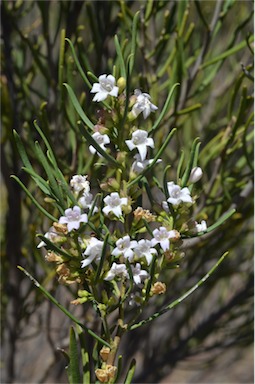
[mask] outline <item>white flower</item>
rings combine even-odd
[[[129,149],[132,150],[135,148],[137,148],[141,157],[141,160],[144,161],[147,154],[147,146],[154,148],[154,142],[152,138],[148,138],[148,132],[139,129],[132,133],[132,138],[131,140],[127,140],[125,141]]]
[[[199,223],[195,222],[195,226],[196,230],[197,233],[204,232],[207,230],[207,224],[205,220],[202,220],[201,223]]]
[[[52,227],[54,226],[50,227],[48,232],[46,233],[45,233],[44,237],[48,239],[52,242],[54,242],[54,238],[59,237],[59,235],[56,231],[54,227]],[[46,246],[46,243],[43,241],[41,241],[37,246],[37,248],[40,248]]]
[[[108,95],[112,96],[117,97],[119,88],[115,85],[116,80],[115,80],[114,76],[104,74],[99,76],[99,83],[94,83],[92,88],[90,92],[92,93],[96,93],[93,99],[93,101],[97,101],[98,102],[102,101],[106,99]]]
[[[85,176],[79,175],[75,175],[71,178],[70,182],[70,186],[74,189],[75,192],[79,192],[83,190],[85,191],[83,192],[89,192],[90,190],[90,185],[89,181],[86,180],[88,176],[87,175]]]
[[[146,169],[148,165],[150,165],[153,161],[153,159],[146,159],[142,161],[141,158],[140,154],[137,154],[134,156],[135,160],[131,167],[134,172],[139,173],[140,173]],[[163,160],[159,159],[155,162],[158,163],[163,162],[161,161]]]
[[[133,261],[134,256],[134,252],[132,249],[137,246],[137,241],[133,240],[130,241],[130,236],[127,235],[117,240],[116,245],[117,247],[112,251],[112,255],[117,257],[120,255],[122,255],[131,262]]]
[[[81,214],[81,210],[79,206],[74,206],[73,208],[69,208],[65,210],[65,216],[61,216],[59,220],[59,223],[62,224],[67,224],[67,226],[68,232],[69,232],[74,229],[78,229],[80,225],[80,223],[85,222],[85,223],[88,221],[87,214]]]
[[[104,243],[96,238],[92,236],[85,251],[83,254],[83,256],[88,256],[87,258],[81,261],[81,267],[83,268],[87,266],[94,260],[96,261],[100,260]]]
[[[112,280],[117,276],[129,277],[126,266],[125,264],[117,264],[114,262],[111,267],[111,268],[107,274],[107,276],[103,279],[108,281]]]
[[[148,265],[151,263],[152,259],[152,255],[157,253],[156,249],[152,248],[152,245],[150,240],[147,240],[143,239],[139,241],[138,240],[138,244],[134,249],[135,254],[140,258],[144,256],[146,258]]]
[[[159,229],[155,229],[153,232],[153,234],[154,238],[151,241],[152,246],[159,243],[161,247],[163,250],[164,251],[168,250],[170,245],[170,241],[169,240],[176,237],[176,233],[174,230],[168,231],[167,230],[165,227],[161,227]]]
[[[148,116],[149,116],[151,112],[155,112],[158,108],[158,107],[151,103],[150,99],[151,99],[150,95],[146,93],[142,93],[139,89],[136,89],[134,92],[135,96],[137,96],[136,102],[133,107],[131,112],[132,112],[135,117],[136,117],[142,112],[143,112],[143,116],[145,120]]]
[[[126,198],[120,198],[119,193],[115,192],[112,193],[104,198],[105,206],[103,209],[103,212],[107,215],[111,212],[112,212],[118,217],[120,217],[122,214],[122,205],[127,205],[128,201],[128,199]]]
[[[110,143],[110,139],[108,135],[104,134],[103,135],[98,132],[95,132],[92,136],[92,137],[103,150],[106,150],[105,145]],[[97,153],[100,157],[102,156],[91,144],[89,147],[90,152],[93,154]]]
[[[93,195],[90,193],[83,193],[82,197],[78,200],[78,201],[84,209],[91,209],[92,205]],[[93,214],[97,212],[98,210],[98,208],[96,207],[94,207]]]
[[[166,201],[173,205],[178,205],[182,202],[187,203],[192,203],[192,198],[191,198],[189,189],[186,187],[182,188],[178,185],[174,184],[174,182],[168,182],[167,185],[169,196],[168,200]]]
[[[195,183],[200,180],[203,174],[203,172],[201,168],[199,167],[194,167],[191,171],[188,182]]]
[[[142,281],[149,277],[149,275],[147,271],[146,270],[142,270],[141,267],[140,263],[136,263],[136,264],[134,267],[133,265],[131,266],[132,270],[133,279],[136,285],[137,284],[141,284]]]
[[[142,302],[142,296],[141,298],[140,293],[136,292],[137,293],[131,293],[129,302],[127,303],[131,306],[135,306],[133,305],[140,306]]]

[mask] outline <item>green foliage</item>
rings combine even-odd
[[[28,2],[24,1],[2,2],[2,60],[3,74],[1,78],[2,98],[2,173],[7,197],[3,204],[7,214],[6,227],[2,238],[3,262],[3,329],[13,337],[13,346],[19,338],[18,327],[22,320],[28,320],[31,314],[27,308],[32,304],[29,294],[32,290],[16,266],[25,271],[43,294],[73,321],[100,343],[110,344],[98,336],[98,328],[89,329],[50,294],[47,284],[52,280],[53,271],[42,258],[37,248],[36,235],[47,231],[51,222],[57,222],[66,208],[78,203],[69,186],[69,180],[75,174],[89,174],[91,186],[97,198],[88,214],[91,219],[90,229],[98,235],[106,230],[105,242],[110,241],[107,223],[92,218],[93,209],[102,203],[101,187],[113,179],[127,181],[120,187],[128,191],[138,206],[147,201],[157,213],[161,210],[158,197],[154,193],[156,187],[167,196],[167,181],[173,180],[183,187],[188,186],[197,198],[196,208],[190,214],[183,212],[182,250],[186,256],[176,257],[168,270],[163,270],[159,278],[171,287],[163,297],[148,305],[147,320],[134,313],[134,321],[130,328],[134,329],[173,308],[203,283],[213,271],[213,276],[183,304],[183,315],[174,310],[164,316],[172,326],[165,329],[166,336],[155,347],[148,331],[148,337],[135,331],[136,342],[146,350],[162,350],[162,355],[155,362],[151,356],[144,356],[144,366],[150,368],[142,375],[134,376],[135,365],[132,361],[129,371],[123,362],[133,356],[136,346],[131,334],[123,349],[124,359],[119,358],[116,378],[127,383],[135,382],[159,381],[165,368],[175,365],[178,360],[198,352],[211,335],[219,335],[222,330],[228,329],[229,340],[234,338],[228,328],[241,337],[233,339],[236,345],[246,345],[251,341],[250,302],[252,294],[250,290],[252,250],[253,111],[252,76],[253,66],[252,3],[232,1],[221,2],[189,1],[145,1]],[[126,157],[117,156],[116,145],[125,153],[125,140],[130,138],[130,130],[128,98],[121,100],[122,105],[107,100],[97,105],[91,102],[91,87],[101,73],[111,73],[117,78],[126,77],[125,92],[130,96],[137,87],[149,93],[159,109],[146,120],[138,115],[137,124],[148,131],[157,144],[153,153],[153,162],[140,174],[129,178],[130,160]],[[84,334],[79,327],[77,336],[71,327],[70,336],[70,382],[88,382],[93,379],[92,368],[98,369],[99,348],[96,342],[93,354],[83,338]],[[92,137],[94,125],[103,123],[116,144],[109,152],[103,150]],[[68,249],[49,241],[45,236],[38,235],[46,244],[46,249],[55,252],[68,260],[73,258],[71,241]],[[206,232],[195,236],[185,231],[191,219],[207,220],[209,224]],[[190,170],[199,165],[203,170],[203,178],[195,185],[189,185]],[[96,271],[95,281],[103,280],[103,258]],[[15,306],[15,325],[8,321],[9,305]],[[77,352],[82,356],[83,378],[78,377]],[[40,310],[42,297],[34,295],[33,310]],[[172,217],[170,225],[181,223],[175,211],[169,206]],[[199,332],[198,313],[208,326],[204,332]],[[8,379],[15,379],[14,369],[10,368],[15,357],[10,355]],[[93,145],[102,156],[91,155],[88,145]],[[95,308],[94,325],[98,318],[98,302],[92,302]],[[73,298],[77,297],[75,288],[68,286],[67,290]],[[185,345],[179,355],[174,348],[175,344]],[[189,329],[189,322],[197,324],[197,333]],[[228,249],[229,256],[215,272],[213,268],[223,261]],[[227,287],[237,280],[239,287],[232,290]],[[20,290],[20,283],[27,284],[27,293]],[[207,316],[206,300],[213,300]],[[121,305],[131,292],[127,289],[122,298]],[[149,296],[151,281],[147,286],[146,303]],[[88,305],[84,303],[83,316],[88,312]],[[142,223],[147,231],[152,231],[148,223]],[[152,334],[158,325],[150,324]],[[237,328],[234,319],[239,317],[240,324]],[[164,166],[155,164],[160,157]],[[243,300],[239,302],[239,292],[243,292]],[[104,318],[103,329],[108,333]],[[122,371],[127,373],[126,380],[122,376]],[[7,289],[11,281],[14,289]]]

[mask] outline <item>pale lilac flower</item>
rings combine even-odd
[[[93,195],[90,193],[83,193],[82,197],[78,200],[79,204],[85,209],[91,209],[92,205]],[[98,212],[98,208],[96,207],[94,207],[93,212],[93,214],[97,212]]]
[[[70,186],[74,189],[75,192],[85,191],[83,192],[89,192],[90,190],[90,184],[88,180],[87,182],[87,175],[85,176],[79,175],[75,175],[71,178],[70,182]]]
[[[154,238],[151,241],[152,246],[159,243],[161,247],[163,250],[164,251],[168,250],[170,245],[170,239],[176,237],[176,232],[173,230],[169,231],[164,227],[160,227],[159,229],[155,229],[153,232],[153,234]]]
[[[147,167],[149,165],[153,162],[153,159],[146,159],[142,161],[141,158],[140,154],[139,153],[134,156],[135,160],[131,168],[134,172],[139,173],[143,172]],[[161,161],[163,160],[159,159],[155,162],[158,163],[163,162]]]
[[[96,93],[93,99],[93,101],[97,101],[98,102],[102,101],[106,99],[108,95],[112,96],[117,97],[119,88],[115,85],[116,80],[115,80],[114,76],[104,74],[99,76],[99,83],[94,83],[92,88],[90,92],[92,93]]]
[[[178,205],[182,202],[187,203],[192,203],[192,198],[191,198],[189,189],[186,187],[182,188],[178,185],[174,184],[174,182],[168,182],[167,185],[169,196],[169,197],[167,200],[167,202],[173,205]]]
[[[136,118],[142,111],[143,115],[144,119],[145,119],[149,116],[151,112],[155,112],[158,108],[158,107],[151,103],[150,99],[151,99],[150,95],[146,93],[142,93],[139,89],[136,89],[134,92],[135,96],[137,97],[136,102],[133,107],[131,112]]]
[[[141,284],[143,280],[144,280],[149,277],[149,275],[147,271],[141,269],[141,264],[137,262],[135,266],[131,265],[132,272],[133,278],[135,284]]]
[[[199,167],[194,167],[191,171],[189,178],[188,182],[189,181],[191,183],[195,183],[200,180],[203,174],[203,172],[201,168]]]
[[[133,240],[130,240],[130,236],[127,235],[117,240],[116,245],[117,247],[112,251],[112,255],[117,257],[121,255],[122,255],[131,262],[132,262],[134,257],[134,253],[133,248],[137,246],[137,241]]]
[[[78,229],[80,227],[80,223],[87,223],[88,219],[87,214],[81,214],[81,210],[79,206],[74,206],[73,208],[69,208],[65,210],[65,216],[61,216],[59,220],[59,223],[62,224],[67,224],[67,226],[68,232],[69,232],[74,229]]]
[[[196,230],[197,233],[201,232],[205,232],[207,229],[207,224],[205,220],[202,220],[201,223],[199,223],[195,222],[195,226]]]
[[[106,150],[105,145],[110,143],[110,139],[108,135],[104,134],[103,135],[98,132],[95,132],[92,136],[92,137],[99,145],[104,151]],[[97,153],[101,158],[103,156],[98,152],[97,151],[91,144],[89,147],[89,151],[93,154]]]
[[[93,261],[99,261],[101,257],[103,246],[103,241],[101,241],[94,237],[91,237],[91,238],[85,251],[83,254],[83,256],[88,256],[87,258],[81,261],[81,267],[83,268],[87,266]]]
[[[126,266],[125,264],[117,264],[114,262],[111,267],[112,268],[108,271],[107,276],[103,279],[107,281],[113,280],[116,276],[120,276],[128,278],[129,277]]]
[[[138,244],[134,249],[135,254],[139,257],[137,258],[142,258],[143,256],[146,258],[148,265],[151,263],[153,254],[157,254],[157,253],[156,249],[152,248],[152,245],[150,240],[147,240],[143,239],[139,241],[138,240]]]
[[[119,193],[115,192],[112,193],[104,198],[105,207],[103,208],[103,212],[107,215],[111,212],[115,214],[118,218],[119,217],[122,215],[122,207],[123,205],[127,205],[128,201],[128,199],[126,198],[120,198]]]
[[[147,153],[147,146],[154,148],[154,142],[152,138],[148,138],[148,132],[139,129],[132,133],[132,138],[131,140],[127,140],[125,141],[129,149],[132,150],[135,148],[137,148],[141,157],[141,160],[144,161],[146,157]]]
[[[59,233],[58,234],[53,226],[51,227],[50,227],[48,232],[46,233],[45,233],[44,237],[48,239],[53,243],[55,238],[60,236]],[[37,248],[40,248],[46,246],[46,243],[43,241],[41,241],[37,246]]]

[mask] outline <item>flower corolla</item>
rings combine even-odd
[[[133,278],[135,284],[141,284],[143,280],[144,280],[149,277],[149,273],[145,270],[142,270],[141,268],[141,264],[137,262],[135,266],[131,265],[132,272]]]
[[[132,262],[134,257],[134,253],[133,248],[135,248],[137,245],[137,241],[133,240],[130,240],[130,236],[128,235],[127,235],[122,238],[121,238],[116,241],[116,245],[117,247],[113,249],[112,254],[112,255],[117,257],[121,255],[122,255],[131,262]]]
[[[88,256],[88,257],[81,261],[81,267],[83,268],[87,266],[93,261],[99,261],[101,257],[103,246],[103,241],[101,241],[94,237],[91,237],[91,238],[85,251],[83,254],[83,256]]]
[[[110,143],[110,139],[108,135],[104,134],[102,134],[99,132],[95,132],[92,136],[92,137],[103,150],[106,150],[105,145]],[[93,146],[94,145],[90,145],[89,147],[89,151],[93,154],[97,153],[101,158],[103,156],[98,152],[97,151]]]
[[[127,269],[125,264],[118,264],[114,262],[111,267],[111,268],[108,272],[106,277],[103,279],[109,281],[114,279],[117,276],[128,277],[128,274]]]
[[[195,226],[196,230],[197,233],[204,232],[207,230],[207,224],[205,220],[202,220],[201,223],[199,223],[195,222]]]
[[[136,118],[142,111],[143,115],[144,119],[145,119],[149,116],[151,112],[155,112],[158,108],[157,106],[151,103],[150,99],[151,99],[150,95],[146,93],[142,93],[139,89],[135,89],[134,93],[136,97],[136,101],[132,109],[132,113]]]
[[[122,198],[120,197],[118,192],[112,192],[112,193],[104,198],[105,207],[104,207],[102,211],[107,215],[111,212],[116,216],[119,217],[122,215],[122,207],[123,205],[127,205],[128,201],[128,199],[126,198]]]
[[[98,83],[94,83],[92,88],[90,92],[95,94],[93,101],[97,101],[98,102],[102,101],[106,99],[108,95],[112,96],[117,97],[119,88],[115,85],[116,81],[114,77],[115,76],[110,75],[102,74],[104,75],[100,75],[98,79],[99,81]]]
[[[147,261],[147,262],[149,266],[152,260],[153,254],[157,254],[157,253],[156,249],[152,248],[152,245],[150,240],[141,239],[138,243],[136,247],[134,249],[135,254],[140,258],[145,257]]]
[[[88,219],[87,214],[81,214],[81,210],[79,206],[74,206],[73,208],[69,208],[65,210],[65,216],[61,216],[59,220],[59,223],[62,224],[67,224],[68,233],[74,229],[78,229],[80,227],[80,223],[87,223]]]
[[[182,188],[178,185],[174,184],[174,182],[168,182],[167,185],[169,196],[169,197],[167,200],[167,202],[173,205],[178,205],[182,202],[187,203],[191,203],[193,202],[191,197],[189,189],[186,187]]]
[[[141,158],[140,154],[139,153],[134,156],[135,160],[131,168],[134,172],[139,173],[143,172],[148,166],[149,165],[153,162],[153,159],[146,159],[142,161]],[[163,160],[159,159],[155,162],[158,163],[163,162],[161,161]]]
[[[151,241],[152,246],[153,246],[159,243],[161,247],[163,250],[164,251],[168,250],[170,246],[170,239],[176,237],[176,232],[175,230],[171,230],[169,231],[164,227],[163,226],[158,229],[156,229],[153,231],[153,235],[154,237]]]
[[[154,142],[152,138],[148,138],[148,132],[139,129],[132,133],[132,138],[131,140],[127,140],[125,141],[129,149],[132,150],[135,148],[138,150],[141,158],[141,161],[144,161],[146,157],[147,153],[147,148],[148,146],[152,148],[154,148]]]
[[[48,239],[52,242],[54,242],[54,239],[57,237],[59,237],[59,235],[56,231],[54,227],[52,227],[54,226],[50,227],[48,232],[46,233],[45,233],[44,237]],[[37,248],[40,248],[46,246],[46,243],[43,241],[41,241],[37,246]]]
[[[74,189],[75,192],[85,191],[83,192],[89,192],[90,190],[90,184],[88,180],[87,182],[87,175],[85,176],[79,175],[75,175],[71,178],[70,182],[70,186]]]
[[[93,204],[92,205],[93,195],[90,193],[83,193],[82,197],[78,200],[79,204],[85,209],[91,209]],[[94,207],[93,212],[93,214],[97,212],[98,212],[98,208],[96,207]]]

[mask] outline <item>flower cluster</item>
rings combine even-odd
[[[72,205],[65,209],[59,219],[49,230],[42,239],[38,247],[45,246],[49,248],[46,260],[56,262],[60,281],[69,284],[76,282],[86,282],[86,286],[94,292],[94,286],[95,281],[108,287],[112,286],[113,292],[117,299],[125,297],[129,304],[139,304],[148,299],[145,287],[150,283],[149,295],[162,294],[167,290],[166,284],[159,281],[155,281],[166,264],[180,258],[179,244],[184,231],[192,235],[206,232],[207,226],[203,219],[200,224],[194,220],[190,221],[191,225],[186,227],[181,224],[175,225],[175,220],[171,215],[181,211],[183,206],[188,209],[194,204],[195,200],[191,195],[190,185],[198,181],[202,175],[202,169],[195,166],[191,171],[186,185],[182,186],[172,181],[167,181],[165,197],[161,202],[161,211],[153,212],[138,206],[135,198],[137,189],[127,189],[127,184],[132,178],[132,173],[140,174],[154,161],[147,158],[148,152],[155,148],[155,143],[146,130],[133,126],[120,141],[115,127],[116,117],[121,114],[121,102],[125,99],[126,95],[121,94],[119,84],[112,75],[102,74],[93,86],[90,92],[95,94],[92,101],[101,102],[110,97],[118,98],[114,105],[116,109],[120,105],[118,113],[114,113],[114,107],[110,115],[114,122],[107,123],[107,117],[99,119],[91,136],[104,152],[113,147],[116,152],[116,159],[121,154],[126,160],[134,150],[134,161],[126,171],[129,162],[125,162],[125,170],[123,174],[130,178],[125,180],[108,179],[105,183],[101,183],[102,189],[99,199],[95,199],[90,187],[89,175],[73,175],[70,181],[70,190],[73,194]],[[128,121],[133,122],[141,113],[146,120],[150,114],[158,109],[151,101],[151,96],[136,89],[130,99]],[[74,303],[81,303],[88,300],[92,297],[92,293],[88,291],[79,291],[79,297]],[[93,154],[98,154],[103,164],[104,156],[91,144],[88,150]],[[101,298],[103,306],[108,303],[105,292]],[[55,244],[54,251],[50,247],[50,242]],[[156,275],[151,275],[152,269]],[[158,164],[162,159],[157,159]],[[60,250],[59,256],[56,249]]]

